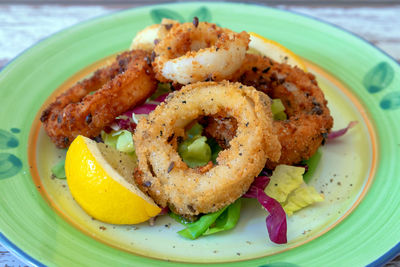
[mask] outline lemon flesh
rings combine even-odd
[[[152,199],[143,193],[135,184],[133,180],[133,174],[136,166],[136,162],[132,157],[106,145],[101,143],[97,143],[88,138],[79,135],[72,143],[67,152],[65,166],[67,180],[70,191],[72,195],[79,205],[91,216],[96,219],[107,223],[116,224],[135,224],[143,222],[157,215],[161,210]]]

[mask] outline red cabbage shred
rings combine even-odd
[[[245,198],[253,198],[257,199],[262,206],[269,212],[269,214],[266,219],[266,224],[269,236],[271,241],[277,244],[283,244],[287,243],[287,225],[286,214],[283,209],[280,203],[274,199],[268,196],[264,191],[264,189],[268,184],[270,180],[267,176],[258,176],[254,181],[247,192],[242,196]]]

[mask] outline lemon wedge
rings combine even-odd
[[[272,40],[267,39],[257,33],[249,32],[250,36],[249,53],[259,54],[267,56],[276,61],[280,63],[286,63],[292,66],[296,66],[303,70],[303,71],[307,71],[306,67],[303,61],[293,52],[284,46],[277,42]]]
[[[159,38],[159,33],[161,26],[160,24],[155,24],[147,27],[141,31],[137,33],[137,34],[132,41],[130,48],[131,50],[135,49],[152,50],[154,47],[154,40]]]
[[[149,50],[153,50],[155,45],[155,40],[161,41],[168,33],[167,27],[168,27],[179,22],[171,19],[164,18],[161,22],[160,24],[155,24],[148,26],[136,34],[132,41],[129,49],[131,50],[136,49]]]
[[[134,170],[136,166],[136,161],[130,156],[115,149],[82,136],[78,136],[72,143],[67,152],[65,164],[66,175],[69,188],[72,195],[79,205],[91,216],[96,219],[107,223],[116,224],[135,224],[143,222],[157,215],[161,210],[151,198],[146,195],[134,184],[133,177]]]

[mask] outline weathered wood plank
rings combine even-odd
[[[381,8],[362,7],[356,8],[320,7],[304,7],[284,6],[285,9],[303,14],[334,24],[359,36],[375,45],[387,53],[400,62],[400,5],[394,5],[396,6]]]
[[[390,5],[399,4],[398,0],[350,0],[352,1],[344,0],[260,0],[256,1],[252,0],[229,0],[229,2],[252,3],[259,3],[269,5],[296,5],[307,6],[320,5],[337,6],[341,6],[380,5],[378,6],[386,5]],[[2,0],[0,3],[7,4],[19,4],[42,5],[46,4],[77,5],[102,5],[106,6],[126,4],[131,5],[147,5],[165,3],[170,3],[170,0],[115,0],[111,1],[105,0]],[[222,2],[219,0],[207,0],[210,2]],[[174,2],[186,2],[183,0],[178,0]]]
[[[35,6],[23,5],[0,5],[0,41],[0,66],[2,66],[14,57],[33,44],[57,31],[88,19],[122,9],[126,6],[115,5],[97,6],[64,6],[54,5],[50,6],[44,5]],[[358,35],[374,44],[389,54],[400,62],[400,15],[400,5],[396,5],[388,7],[375,8],[371,7],[352,8],[336,7],[312,7],[279,5],[278,8],[285,9],[304,14],[332,23],[350,31]]]

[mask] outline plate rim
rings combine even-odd
[[[396,65],[400,68],[400,63],[392,56],[363,37],[340,26],[311,15],[301,13],[297,11],[268,6],[261,3],[242,3],[229,1],[223,2],[219,1],[215,2],[207,1],[202,2],[198,1],[190,2],[165,3],[153,5],[147,5],[113,11],[84,20],[57,31],[48,36],[37,41],[19,53],[5,64],[0,70],[0,76],[4,73],[13,62],[22,57],[29,51],[43,42],[69,29],[84,25],[86,24],[102,18],[114,16],[117,14],[134,10],[146,9],[150,7],[164,7],[168,6],[194,4],[203,5],[207,5],[222,4],[240,6],[240,5],[253,6],[259,6],[265,9],[275,10],[308,18],[323,24],[330,26],[355,37],[387,57]],[[4,233],[0,232],[0,243],[7,249],[29,263],[38,266],[46,266],[22,250],[10,240],[7,237]],[[389,250],[374,261],[367,266],[378,266],[387,262],[400,254],[400,242],[399,242]]]

